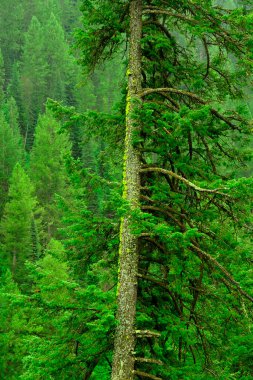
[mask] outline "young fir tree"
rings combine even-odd
[[[26,352],[24,335],[22,333],[25,329],[27,321],[25,310],[25,301],[27,301],[26,297],[23,297],[16,283],[15,283],[9,270],[4,270],[1,266],[0,302],[0,320],[1,326],[0,349],[0,377],[4,379],[13,380],[17,379],[22,372],[22,360],[25,353]]]
[[[22,374],[21,379],[29,379],[49,377],[60,379],[108,379],[110,372],[112,337],[111,333],[114,327],[115,291],[115,255],[118,241],[116,237],[114,243],[106,238],[109,234],[115,236],[115,219],[96,216],[89,209],[89,189],[87,185],[90,181],[96,182],[79,165],[72,160],[69,164],[69,174],[72,187],[71,197],[67,199],[61,199],[60,206],[64,216],[61,231],[61,242],[52,239],[46,248],[44,256],[29,267],[34,286],[30,298],[31,307],[33,311],[29,321],[33,329],[27,336],[29,344],[27,352],[24,356],[25,369]]]
[[[29,275],[33,283],[30,296],[30,316],[27,331],[27,351],[23,358],[24,368],[20,377],[22,379],[37,379],[50,378],[59,379],[78,378],[74,376],[75,362],[72,367],[73,358],[73,348],[74,340],[69,330],[71,330],[72,308],[76,307],[73,290],[76,285],[71,278],[65,256],[64,248],[60,242],[51,240],[46,248],[43,257],[35,263],[29,265]]]
[[[80,20],[81,16],[80,8],[81,4],[81,0],[59,0],[59,2],[61,10],[61,18],[64,29],[70,38],[73,38],[72,34],[74,29],[78,26],[82,25],[81,24]]]
[[[94,179],[87,182],[88,189],[87,198],[89,205],[89,209],[93,211],[95,215],[114,215],[113,211],[109,209],[111,206],[111,192],[110,188],[113,184],[119,186],[121,179],[121,167],[122,141],[124,121],[120,112],[115,108],[113,114],[101,113],[88,110],[86,112],[80,113],[73,107],[64,106],[48,98],[47,107],[60,122],[63,128],[69,131],[72,148],[72,157],[78,160],[83,167],[84,172],[88,177]],[[98,125],[104,126],[98,129]],[[96,139],[94,137],[96,132]]]
[[[39,17],[33,16],[26,36],[23,51],[20,73],[20,85],[21,105],[22,111],[21,116],[23,133],[26,137],[26,146],[29,151],[32,147],[34,136],[34,130],[39,113],[44,110],[47,97],[50,97],[59,101],[65,101],[70,104],[76,104],[75,88],[77,72],[73,58],[68,53],[69,47],[65,37],[64,31],[58,18],[52,12],[46,17]]]
[[[17,163],[14,168],[10,181],[10,186],[8,194],[8,201],[5,206],[3,216],[1,223],[1,234],[2,238],[1,253],[5,266],[9,267],[13,274],[13,277],[23,289],[27,283],[25,264],[25,260],[35,260],[37,252],[34,252],[34,244],[32,232],[36,204],[36,200],[33,194],[33,187],[31,182],[21,165]]]
[[[23,29],[22,27],[24,14],[23,3],[19,2],[18,4],[13,0],[2,0],[0,6],[0,11],[1,19],[0,32],[1,48],[4,59],[5,75],[5,90],[7,86],[10,79],[13,65],[16,61],[20,59],[21,51],[22,50],[23,34],[22,36]]]
[[[33,0],[34,4],[34,9],[32,15],[36,15],[37,19],[38,18],[42,25],[46,24],[50,18],[51,14],[53,13],[56,18],[60,23],[61,21],[61,12],[62,12],[59,0],[48,0],[46,3],[42,0]],[[29,9],[29,4],[27,4],[27,9]]]
[[[7,99],[5,107],[4,106],[7,121],[12,131],[18,135],[20,135],[19,122],[19,117],[18,108],[15,100],[13,97],[9,97],[11,98]]]
[[[1,108],[3,109],[0,113],[0,148],[1,152],[0,163],[0,203],[0,210],[1,216],[7,197],[9,185],[9,180],[14,167],[17,162],[22,161],[23,157],[23,150],[21,137],[16,123],[15,116],[10,116],[12,107],[9,100],[9,102]],[[8,118],[9,122],[7,122],[6,117]],[[5,117],[5,112],[7,114]]]
[[[248,293],[250,285],[248,261],[250,256],[249,241],[251,178],[238,178],[237,168],[247,162],[248,154],[246,150],[250,128],[249,116],[242,106],[236,107],[235,99],[243,99],[243,88],[251,78],[252,63],[250,50],[252,45],[251,5],[246,9],[237,8],[233,10],[217,6],[210,1],[174,1],[170,2],[134,0],[128,2],[118,1],[113,4],[107,2],[83,1],[84,30],[79,33],[79,45],[83,50],[83,64],[90,67],[109,56],[120,44],[126,33],[129,44],[128,93],[126,101],[126,133],[124,163],[124,197],[130,206],[121,224],[117,328],[116,332],[112,380],[127,380],[138,378],[164,379],[169,377],[174,379],[187,378],[205,379],[215,377],[218,372],[223,379],[253,376],[249,354],[242,364],[240,357],[250,341],[250,322],[248,309],[253,299]],[[244,342],[245,327],[248,332],[240,355],[232,361],[227,353],[237,337]],[[236,143],[239,139],[242,145],[239,151]]]
[[[28,18],[34,15],[39,19],[42,24],[46,24],[46,23],[50,17],[50,13],[54,14],[68,36],[68,38],[71,38],[71,34],[75,27],[79,25],[79,21],[81,14],[79,7],[80,7],[79,0],[75,1],[71,0],[47,0],[47,3],[43,0],[25,0],[25,9]]]
[[[22,105],[22,109],[21,116],[23,132],[27,149],[31,149],[33,142],[33,134],[39,112],[41,112],[43,108],[43,104],[46,99],[46,78],[48,71],[48,63],[45,55],[43,29],[38,19],[34,16],[31,21],[29,28],[25,36],[25,42],[23,50],[22,62],[20,76],[20,81]]]
[[[46,94],[47,96],[59,101],[64,101],[68,95],[67,92],[68,71],[70,63],[70,58],[68,54],[68,46],[65,38],[63,29],[59,22],[53,13],[51,13],[49,18],[45,24],[43,28],[44,32],[43,32],[45,44],[44,45],[44,53],[49,69],[46,78],[47,86],[47,90]]]
[[[20,70],[20,62],[16,62],[12,67],[11,75],[7,88],[6,92],[8,97],[10,97],[14,98],[18,108],[19,114],[19,122],[21,119],[20,114],[22,110],[22,104],[21,93],[22,93],[21,89]],[[23,132],[23,129],[21,129],[21,132]]]
[[[38,123],[36,127],[34,145],[30,157],[30,164],[29,173],[35,187],[37,197],[40,204],[44,208],[43,216],[44,230],[47,236],[46,238],[47,242],[55,233],[60,221],[59,211],[56,206],[56,195],[65,197],[67,194],[67,180],[65,164],[66,157],[70,154],[71,148],[67,134],[62,131],[60,133],[60,126],[50,113],[47,113],[39,117]]]

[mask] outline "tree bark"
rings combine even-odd
[[[126,216],[121,220],[120,237],[119,260],[118,301],[117,321],[118,323],[115,335],[115,340],[113,364],[112,369],[112,380],[134,380],[134,365],[135,361],[133,353],[135,346],[135,321],[137,294],[138,252],[138,238],[131,233],[131,216]],[[141,100],[139,94],[141,91],[141,46],[142,24],[142,0],[132,0],[130,3],[130,34],[129,57],[128,82],[128,89],[126,109],[126,129],[123,178],[123,197],[129,204],[132,210],[139,207],[140,191],[140,158],[138,150],[132,145],[133,134],[138,128],[138,123],[133,117],[133,109],[139,105]]]

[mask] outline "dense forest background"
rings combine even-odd
[[[113,297],[105,291],[113,287],[116,277],[114,267],[118,241],[117,234],[118,221],[113,219],[115,213],[108,183],[114,181],[116,201],[120,193],[121,163],[122,131],[115,123],[115,117],[103,124],[103,113],[108,113],[121,98],[120,86],[124,80],[123,53],[106,65],[101,65],[88,80],[83,69],[76,61],[72,47],[74,29],[81,25],[80,2],[72,0],[28,1],[1,1],[0,8],[1,29],[0,34],[1,47],[0,60],[0,157],[1,267],[1,330],[0,379],[47,379],[51,378],[68,379],[81,378],[87,360],[88,366],[95,366],[92,359],[110,343],[102,343],[113,322]],[[107,133],[110,123],[119,137],[113,137],[116,145],[109,149]],[[97,307],[102,311],[101,327],[94,323],[99,317]],[[94,111],[100,111],[102,119],[95,120]],[[105,358],[105,376],[110,367]],[[106,326],[101,336],[99,330]],[[115,238],[106,239],[111,233]],[[48,98],[55,100],[47,103]]]
[[[130,211],[122,192],[124,181],[122,177],[127,95],[127,81],[128,45],[125,40],[125,2],[62,0],[2,0],[0,4],[0,223],[0,380],[94,379],[109,380],[112,372],[113,342],[116,326],[118,259],[120,221]],[[146,21],[143,42],[143,78],[144,88],[173,86],[178,82],[182,89],[206,95],[201,74],[203,70],[207,79],[213,65],[209,96],[219,112],[198,100],[199,107],[174,95],[167,95],[167,105],[162,103],[160,98],[148,98],[143,108],[135,113],[133,118],[143,128],[133,136],[133,144],[142,155],[142,208],[133,215],[132,234],[141,239],[139,299],[137,309],[136,325],[141,336],[136,346],[139,369],[134,376],[138,379],[216,379],[253,379],[252,292],[252,118],[253,106],[250,73],[245,69],[237,70],[238,57],[232,47],[227,58],[210,40],[201,45],[192,41],[202,33],[192,25],[176,30],[172,38],[166,28],[166,14],[162,23],[153,15]],[[239,12],[240,1],[227,0],[214,2],[230,10],[233,17],[239,17],[253,5],[245,1]],[[163,167],[164,179],[160,179],[150,173],[154,165]],[[212,119],[227,111],[231,105],[236,111],[220,118],[218,124]],[[163,1],[147,2],[154,14]],[[178,72],[168,64],[172,49]],[[96,43],[95,38],[101,42],[112,44],[106,50]],[[167,203],[168,185],[172,203]],[[177,53],[176,38],[182,43]],[[226,181],[225,193],[218,193]],[[243,131],[239,131],[236,123],[243,124]],[[234,196],[239,203],[233,203],[229,196]],[[227,34],[223,31],[218,44]],[[203,22],[202,28],[212,28]],[[182,63],[176,62],[178,53]],[[210,67],[206,70],[206,56]],[[185,77],[190,84],[185,88]],[[96,30],[102,30],[102,39]],[[220,75],[220,67],[226,71]]]

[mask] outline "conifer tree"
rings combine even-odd
[[[34,216],[36,204],[36,200],[33,194],[33,187],[31,182],[21,165],[17,163],[14,168],[10,181],[10,186],[8,194],[8,201],[5,206],[3,216],[1,223],[2,247],[1,248],[7,264],[11,270],[14,278],[21,286],[25,285],[27,281],[25,273],[26,273],[24,264],[27,259],[35,259],[32,256],[33,252],[32,229],[32,224],[34,220]]]
[[[17,284],[13,280],[10,270],[4,270],[1,265],[0,301],[0,319],[1,327],[0,329],[1,333],[0,356],[0,377],[4,379],[13,380],[17,379],[22,371],[22,359],[25,352],[25,343],[24,336],[21,334],[27,321],[24,310],[25,297],[22,296]]]
[[[19,122],[19,114],[17,105],[15,99],[12,97],[11,97],[6,101],[5,110],[6,118],[13,133],[19,136],[20,135]]]
[[[28,30],[26,34],[20,74],[20,91],[22,107],[22,111],[21,116],[23,133],[26,137],[26,146],[29,151],[32,147],[34,135],[34,129],[37,122],[38,114],[45,110],[45,103],[48,96],[56,100],[72,103],[76,103],[74,91],[76,72],[73,59],[68,53],[68,45],[65,38],[64,31],[57,17],[51,12],[48,17],[42,18],[42,24],[35,15],[33,16]]]
[[[119,276],[118,295],[118,316],[119,324],[116,332],[115,341],[114,360],[112,370],[112,379],[132,379],[134,376],[134,359],[133,352],[135,348],[135,320],[137,293],[138,255],[138,236],[132,233],[131,228],[131,221],[128,214],[121,220]],[[130,20],[129,62],[128,87],[126,111],[126,130],[125,145],[124,168],[123,178],[124,184],[124,192],[123,196],[133,211],[139,206],[140,198],[140,168],[141,164],[139,151],[133,145],[133,136],[139,128],[138,123],[135,122],[132,116],[134,104],[140,102],[139,93],[141,90],[141,50],[142,25],[142,1],[136,0],[130,2],[129,16]]]
[[[59,0],[48,0],[46,3],[42,0],[38,0],[34,1],[34,9],[32,14],[36,16],[39,20],[42,25],[46,25],[46,24],[49,20],[52,14],[54,15],[58,22],[61,22],[61,13],[62,11]],[[29,8],[29,5],[27,5],[27,8]]]
[[[62,199],[60,203],[63,215],[63,221],[61,229],[61,242],[52,239],[46,247],[43,257],[30,266],[30,275],[34,284],[33,293],[31,297],[33,309],[40,308],[39,317],[32,316],[30,320],[35,330],[41,327],[39,339],[31,334],[29,338],[31,343],[24,358],[25,368],[22,379],[32,379],[39,373],[41,377],[50,376],[56,379],[83,378],[88,380],[92,376],[95,380],[99,375],[106,380],[110,374],[110,366],[112,338],[111,333],[114,327],[115,291],[115,247],[117,247],[117,237],[114,243],[106,238],[109,235],[115,235],[115,221],[110,218],[96,216],[89,208],[89,189],[87,185],[92,180],[73,159],[69,164],[69,174],[72,187],[71,197],[67,199]]]
[[[60,126],[52,116],[48,112],[44,115],[39,117],[38,123],[36,127],[34,145],[30,157],[30,166],[29,173],[35,187],[37,197],[44,210],[44,226],[49,238],[56,230],[56,228],[59,223],[59,212],[56,206],[56,195],[65,197],[67,194],[67,179],[65,165],[65,160],[70,153],[71,149],[67,134],[62,131],[60,133]]]
[[[20,59],[21,52],[22,48],[23,36],[22,34],[23,30],[22,26],[24,14],[23,2],[16,3],[14,0],[2,0],[0,6],[0,11],[1,19],[0,32],[1,48],[4,60],[5,74],[5,84],[4,88],[6,88],[10,79],[12,70],[12,66],[16,61]]]
[[[5,110],[10,123],[9,125],[7,121],[5,115],[3,111],[0,112],[0,151],[1,149],[0,166],[0,205],[1,215],[6,201],[9,185],[9,180],[14,167],[17,162],[21,162],[23,158],[23,150],[21,137],[16,122],[16,115],[10,116],[13,112],[15,113],[14,107],[12,111],[11,110],[12,106],[9,101],[5,106]]]
[[[80,11],[81,1],[79,0],[60,0],[61,15],[62,25],[63,25],[65,30],[69,36],[69,38],[72,38],[72,34],[76,27],[81,25],[80,24],[81,13]]]
[[[22,93],[21,89],[20,68],[20,62],[17,62],[13,64],[11,72],[11,76],[8,84],[6,92],[8,97],[11,97],[15,99],[16,104],[18,108],[19,118],[19,122],[21,118],[20,114],[22,110],[22,98],[21,100]],[[23,126],[24,125],[20,125],[20,130],[22,135],[25,136],[26,129],[22,128]]]
[[[31,21],[29,28],[25,36],[24,52],[22,58],[22,64],[20,76],[21,86],[22,107],[22,111],[21,115],[22,119],[22,125],[25,135],[26,148],[30,149],[33,142],[33,134],[38,115],[43,109],[43,104],[46,99],[46,77],[48,70],[48,64],[45,55],[43,29],[38,19],[34,16]]]
[[[53,13],[51,13],[49,19],[45,24],[43,30],[43,34],[45,43],[44,48],[44,55],[46,60],[49,67],[48,73],[46,77],[47,87],[47,96],[57,100],[65,101],[66,97],[66,89],[68,68],[68,64],[70,60],[68,54],[68,46],[65,40],[64,32],[59,22]]]
[[[71,34],[76,26],[79,24],[79,20],[81,15],[79,8],[80,7],[79,0],[47,0],[47,3],[43,0],[33,0],[33,4],[31,7],[31,1],[29,0],[27,2],[26,8],[26,12],[36,16],[44,26],[50,18],[50,14],[53,13],[57,20],[63,28],[67,34],[69,39],[71,38]]]
[[[225,355],[219,362],[220,352],[216,343],[219,338],[220,347],[227,343],[221,332],[224,327],[231,340],[234,324],[227,325],[225,315],[232,315],[237,308],[238,315],[246,313],[253,298],[249,292],[249,283],[244,281],[247,271],[247,261],[242,259],[250,253],[247,248],[249,233],[245,223],[250,222],[250,196],[248,190],[252,185],[252,179],[238,179],[238,171],[228,169],[232,161],[237,165],[247,162],[247,154],[244,149],[238,150],[235,141],[240,138],[245,147],[250,131],[249,114],[234,100],[243,98],[243,87],[251,74],[250,48],[252,41],[249,9],[230,10],[209,2],[173,2],[133,0],[128,2],[118,1],[112,5],[106,2],[97,7],[96,1],[84,2],[84,30],[79,33],[79,44],[83,49],[83,64],[89,68],[107,58],[116,50],[126,32],[129,43],[128,93],[126,101],[126,134],[124,164],[124,196],[130,206],[121,222],[121,232],[118,303],[118,326],[116,331],[112,380],[128,380],[140,377],[155,379],[167,378],[169,372],[172,378],[207,378],[207,373],[220,372]],[[228,365],[221,375],[226,379],[234,370]],[[240,228],[240,242],[236,237],[233,222]],[[218,319],[221,327],[214,338],[214,326]],[[238,255],[244,278],[237,273]],[[240,203],[241,194],[247,194],[247,201]],[[238,323],[239,334],[243,334],[243,327]],[[234,65],[229,65],[232,56]],[[205,294],[212,298],[212,304]],[[239,363],[238,376],[241,370]],[[203,376],[202,369],[207,371]]]
[[[21,4],[3,0],[0,5],[0,36],[3,59],[0,63],[0,200],[4,213],[0,226],[0,341],[0,378],[14,380],[54,379],[129,380],[146,379],[247,380],[253,378],[252,325],[252,184],[252,148],[252,115],[247,104],[251,96],[252,68],[252,0],[185,1],[137,0],[23,0]],[[91,74],[84,89],[74,87],[74,83],[81,80],[81,68],[76,69],[74,59],[67,56],[70,28],[78,24],[79,3],[82,3],[83,27],[77,34],[78,54],[85,73]],[[18,123],[19,111],[26,148],[32,152],[26,157],[32,184],[22,168],[23,152]],[[65,106],[50,99],[47,103],[61,125],[48,112],[41,117],[48,96],[72,106]],[[121,69],[126,63],[126,79],[119,92],[118,81]],[[36,216],[42,211],[43,235]],[[111,109],[123,94],[117,109]],[[72,160],[67,130],[72,144]],[[35,190],[41,207],[38,211]],[[120,185],[124,195],[119,199]],[[116,258],[119,245],[119,267]],[[116,293],[117,269],[119,277]]]

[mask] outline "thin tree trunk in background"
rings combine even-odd
[[[17,255],[15,251],[13,254],[12,268],[12,272],[15,273],[17,261]]]
[[[124,217],[121,222],[120,239],[119,262],[118,299],[117,326],[115,338],[114,357],[112,371],[112,380],[130,380],[134,379],[134,358],[133,353],[135,346],[135,317],[136,311],[137,289],[138,257],[138,238],[131,233],[131,222],[130,217]],[[142,24],[142,0],[134,0],[130,2],[130,35],[129,58],[128,83],[128,90],[126,110],[126,130],[123,179],[124,191],[124,199],[128,201],[132,209],[139,207],[140,189],[140,159],[138,151],[132,146],[133,133],[138,127],[136,120],[133,120],[132,115],[133,110],[139,100],[138,94],[141,89],[141,46]]]

